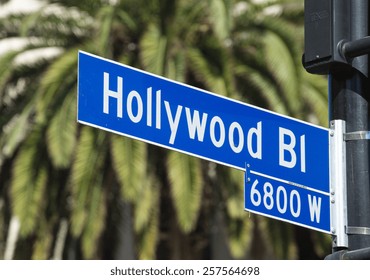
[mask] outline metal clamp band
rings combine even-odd
[[[344,140],[346,141],[363,140],[370,140],[370,131],[356,131],[358,132],[354,132],[344,133]]]
[[[347,226],[346,229],[346,233],[349,235],[370,235],[370,228],[364,227],[359,227]]]

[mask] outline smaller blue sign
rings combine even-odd
[[[262,215],[326,233],[330,233],[330,194],[325,192],[290,183],[248,170],[245,174],[245,210]]]

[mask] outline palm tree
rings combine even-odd
[[[318,123],[324,123],[326,98],[323,81],[314,80],[305,75],[300,64],[302,42],[296,42],[297,37],[303,38],[301,22],[302,8],[300,1],[272,1],[275,6],[275,13],[271,14],[271,3],[240,2],[231,0],[183,1],[94,1],[51,0],[39,11],[26,15],[12,15],[0,21],[2,41],[17,37],[24,45],[1,56],[0,71],[0,126],[3,132],[0,138],[0,185],[2,190],[0,208],[4,232],[0,236],[6,237],[9,220],[19,220],[20,226],[15,258],[51,258],[63,255],[67,258],[113,258],[117,256],[132,258],[213,258],[220,256],[219,241],[226,239],[226,251],[230,251],[233,257],[296,258],[297,245],[292,228],[260,217],[247,218],[243,208],[243,173],[211,163],[75,124],[76,100],[77,50],[81,49],[167,77],[299,118],[309,118]],[[111,251],[117,246],[130,253],[114,255]],[[261,247],[270,248],[266,254],[258,255]],[[135,245],[131,247],[126,240],[132,240]],[[123,239],[118,234],[123,231],[125,235]],[[29,56],[37,58],[29,61]]]
[[[258,10],[257,21],[255,16],[250,17],[251,13],[246,13],[239,17],[241,30],[235,36],[240,44],[245,44],[245,40],[249,40],[249,48],[241,48],[235,51],[242,62],[238,65],[237,74],[238,78],[247,79],[243,84],[253,85],[259,93],[253,96],[246,96],[252,103],[257,102],[261,106],[268,108],[274,111],[325,126],[327,126],[327,107],[326,84],[324,79],[313,78],[306,74],[301,65],[301,61],[303,33],[302,24],[303,14],[303,3],[299,1],[288,1],[276,1],[274,6],[261,4],[253,7]],[[264,231],[268,231],[270,242],[276,254],[283,258],[287,258],[295,254],[299,258],[316,258],[324,254],[319,247],[329,249],[329,241],[327,236],[314,233],[300,228],[269,220],[267,225],[262,225]],[[303,244],[301,235],[306,237],[308,247],[315,243],[307,240],[321,240],[318,247],[311,251]],[[259,39],[254,38],[259,33]],[[279,242],[272,242],[278,238]],[[290,246],[291,251],[287,250]]]

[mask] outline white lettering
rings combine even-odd
[[[240,153],[242,151],[244,144],[244,134],[242,128],[239,123],[235,122],[234,122],[230,125],[229,132],[229,141],[231,149],[236,153]],[[237,130],[239,138],[239,142],[237,146],[235,145],[234,138],[234,132],[235,128]]]
[[[301,156],[300,154],[301,158],[301,172],[305,173],[306,171],[306,159],[305,154],[306,156],[305,151],[305,135],[302,135],[300,138],[300,148]]]
[[[266,181],[263,187],[264,191],[263,202],[266,209],[271,210],[274,206],[274,202],[273,195],[274,189],[271,183],[267,182]]]
[[[312,222],[313,222],[315,219],[317,223],[320,223],[321,202],[321,197],[318,198],[318,201],[316,196],[311,197],[311,195],[308,195],[309,208],[310,212],[310,218]]]
[[[296,140],[295,136],[292,131],[279,127],[279,165],[284,167],[291,168],[295,167],[297,158],[295,153],[294,148],[296,144]],[[285,151],[289,153],[290,155],[290,160],[285,159]],[[290,138],[290,143],[285,143],[284,141],[286,135]]]
[[[147,88],[147,126],[152,126],[152,88],[150,87],[151,88]]]
[[[157,90],[156,93],[156,127],[157,129],[161,129],[161,90]]]
[[[109,73],[105,72],[104,73],[104,88],[103,107],[103,111],[105,114],[109,114],[109,97],[116,98],[117,100],[117,117],[122,118],[123,116],[122,108],[123,106],[123,78],[118,76],[117,79],[117,92],[113,91],[109,89]]]
[[[219,148],[220,147],[224,144],[225,138],[225,127],[223,122],[221,118],[217,116],[216,116],[212,118],[210,125],[210,134],[211,140],[214,145]],[[219,138],[218,140],[216,139],[215,130],[216,123],[218,124],[220,132]]]
[[[301,203],[300,196],[298,192],[299,191],[293,190],[290,194],[290,209],[292,216],[296,218],[300,216],[301,210]],[[296,199],[297,205],[296,209],[294,209],[294,196]]]
[[[202,117],[202,121],[200,121],[199,112],[200,111],[194,110],[193,115],[194,116],[191,116],[191,112],[189,108],[185,108],[188,126],[189,136],[191,139],[195,139],[195,134],[199,135],[198,136],[198,141],[203,142],[205,131],[207,118],[208,114],[203,112]]]
[[[129,117],[132,122],[137,123],[142,119],[143,113],[143,102],[141,98],[141,97],[137,91],[132,90],[129,94],[127,98],[127,112]],[[134,115],[133,110],[133,99],[135,98],[137,102],[137,112],[136,116]]]
[[[276,198],[277,206],[278,211],[282,214],[285,214],[287,210],[287,192],[283,186],[278,186],[276,194]],[[282,200],[281,197],[281,193],[282,195]]]
[[[259,159],[262,159],[262,123],[261,121],[257,123],[257,128],[252,128],[248,131],[247,138],[247,145],[248,151],[251,157]],[[253,146],[253,138],[255,138],[256,146],[255,144],[256,149],[254,151]]]
[[[289,194],[284,186],[278,186],[275,196],[274,191],[274,186],[269,182],[265,182],[263,186],[263,191],[259,190],[257,178],[253,183],[249,191],[249,198],[251,202],[254,206],[259,207],[263,201],[263,207],[267,210],[272,210],[276,206],[279,213],[284,214],[289,210],[290,214],[297,219],[301,213],[301,200],[299,192],[296,190],[292,190]],[[319,219],[317,216],[321,211],[316,209],[320,207],[321,199],[318,204],[315,197],[313,203],[309,202],[310,205],[312,204],[315,210],[312,211],[310,206],[311,220],[313,220],[314,214],[319,223]],[[289,198],[289,204],[287,203]]]
[[[170,125],[171,133],[170,139],[169,142],[170,144],[174,144],[180,119],[181,114],[183,106],[179,105],[177,107],[175,118],[175,120],[173,117],[171,112],[170,105],[168,101],[164,101],[167,114],[167,117]]]
[[[294,168],[297,163],[297,155],[295,150],[296,142],[296,137],[292,131],[284,128],[279,127],[279,165],[289,168]],[[301,172],[306,173],[306,163],[305,140],[305,134],[300,137],[300,168]]]

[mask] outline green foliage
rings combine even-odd
[[[229,38],[232,27],[232,20],[231,13],[232,1],[228,0],[209,0],[209,16],[213,26],[214,26],[214,31],[217,37],[221,42]]]
[[[140,46],[142,50],[141,53],[141,59],[144,66],[149,72],[160,75],[164,73],[164,65],[166,61],[166,49],[167,41],[166,37],[162,36],[158,27],[154,25],[150,25],[148,29],[144,34],[142,38]]]
[[[284,103],[288,110],[293,115],[297,116],[300,112],[299,108],[301,105],[300,103],[295,101],[299,99],[299,77],[297,74],[297,69],[296,65],[287,45],[282,40],[278,35],[271,32],[269,32],[263,37],[265,50],[264,51],[266,58],[268,62],[267,66],[270,70],[279,92],[280,97],[285,101]],[[284,65],[284,71],[282,71],[281,66]]]
[[[238,170],[231,170],[222,176],[223,181],[221,186],[224,190],[224,193],[226,204],[227,230],[229,238],[230,251],[235,258],[242,258],[249,252],[254,228],[252,220],[247,218],[244,208],[244,173]]]
[[[38,229],[36,231],[37,238],[35,243],[34,246],[31,258],[34,260],[44,260],[49,259],[52,246],[53,239],[53,235],[52,228],[50,224],[46,219],[41,219],[39,225]]]
[[[147,147],[144,143],[120,136],[112,135],[111,140],[111,153],[113,161],[114,169],[121,186],[121,191],[123,198],[134,203],[145,187],[146,183],[147,169]]]
[[[44,75],[38,89],[37,93],[38,99],[36,104],[37,106],[37,112],[38,122],[42,123],[48,121],[52,118],[57,108],[60,108],[63,103],[64,98],[69,94],[74,93],[76,88],[76,76],[77,71],[76,67],[77,63],[77,49],[73,49],[68,52],[57,59],[54,62],[48,69]]]
[[[206,57],[204,57],[200,50],[194,49],[188,50],[188,58],[190,62],[189,66],[193,72],[195,76],[200,82],[206,86],[206,88],[213,92],[216,92],[221,95],[227,95],[227,89],[225,83],[225,81],[222,76],[214,72],[214,71],[210,65],[207,61]]]
[[[38,129],[34,129],[33,131],[20,150],[14,162],[12,178],[11,199],[12,197],[12,210],[14,211],[14,215],[18,217],[20,221],[21,227],[20,233],[23,237],[28,235],[33,232],[36,228],[45,208],[44,196],[47,185],[47,167],[42,159],[44,152],[40,144],[40,134]]]
[[[11,76],[13,69],[14,68],[10,65],[14,59],[19,53],[19,51],[10,51],[0,57],[0,89],[1,87],[0,95],[1,99],[0,105],[3,105],[4,92],[4,88],[6,84],[9,80]]]
[[[203,183],[199,159],[175,152],[170,152],[167,164],[171,186],[171,193],[175,206],[179,225],[183,231],[187,233],[194,229],[199,213],[201,202]]]
[[[157,210],[153,208],[153,212],[149,221],[148,225],[143,230],[139,231],[137,235],[138,243],[140,244],[138,250],[138,258],[142,260],[149,259],[149,260],[154,259],[155,259],[156,253],[156,246],[158,242],[159,236],[159,214]]]
[[[61,220],[68,219],[70,226],[65,247],[80,257],[88,259],[101,258],[106,245],[103,240],[114,240],[115,227],[107,222],[121,224],[108,215],[113,207],[108,203],[122,199],[132,207],[132,223],[128,229],[134,236],[135,257],[142,259],[153,259],[162,254],[163,240],[177,240],[185,235],[183,247],[191,247],[195,238],[207,250],[212,251],[208,229],[200,227],[200,217],[208,222],[216,206],[221,211],[227,234],[226,242],[234,258],[254,257],[253,247],[273,248],[262,255],[277,258],[295,258],[298,246],[291,227],[245,214],[243,202],[243,172],[217,167],[215,175],[205,171],[201,160],[174,152],[151,149],[144,143],[76,124],[77,53],[80,49],[122,62],[141,69],[220,94],[270,109],[280,113],[326,125],[327,101],[325,80],[306,74],[301,66],[303,1],[291,0],[257,1],[209,0],[146,1],[142,0],[111,1],[89,0],[48,0],[40,10],[29,14],[14,14],[0,19],[0,40],[18,39],[21,44],[0,54],[0,169],[1,185],[9,188],[9,194],[1,194],[0,200],[11,205],[10,216],[18,216],[21,222],[21,240],[32,240],[33,250],[28,257],[38,259],[49,258],[52,254],[56,228]],[[318,246],[315,250],[321,253],[320,248],[330,241],[315,235]],[[169,226],[164,217],[169,217],[177,223]],[[3,221],[7,224],[7,215],[2,213]],[[117,194],[119,199],[112,199]]]
[[[47,130],[46,138],[49,154],[53,163],[56,168],[68,168],[72,162],[73,154],[76,144],[76,139],[75,137],[77,129],[76,116],[76,98],[71,94],[65,98],[61,107],[57,109],[53,117],[51,118],[49,126]]]
[[[96,259],[97,255],[97,247],[91,245],[98,244],[99,239],[104,228],[105,223],[104,223],[106,211],[105,208],[105,200],[104,193],[101,186],[101,182],[97,181],[97,183],[91,185],[89,191],[90,193],[88,201],[86,201],[84,214],[85,218],[84,221],[79,221],[84,224],[84,227],[82,235],[82,252],[86,259]],[[72,227],[74,226],[73,219],[72,215]],[[78,204],[84,201],[77,201]],[[74,222],[78,222],[77,220]]]
[[[134,228],[137,235],[138,241],[138,259],[155,259],[156,253],[156,249],[159,239],[159,208],[159,185],[157,181],[152,177],[154,175],[150,175],[145,181],[145,185],[138,197],[135,206],[135,217]]]
[[[3,129],[3,133],[0,136],[0,151],[1,149],[0,158],[0,167],[6,158],[11,157],[14,153],[19,144],[25,139],[28,133],[30,127],[29,122],[30,117],[33,111],[31,107],[27,107],[18,115],[13,116],[7,124]]]
[[[92,219],[97,219],[96,222],[99,223],[99,216],[91,215],[90,210],[96,210],[99,204],[101,197],[101,190],[99,190],[103,181],[103,176],[102,172],[96,172],[97,170],[101,170],[104,166],[107,148],[106,138],[104,133],[85,126],[81,131],[81,135],[78,144],[76,152],[76,157],[73,163],[72,169],[71,186],[71,191],[73,200],[71,222],[71,229],[74,236],[80,236],[88,225],[90,225]]]

